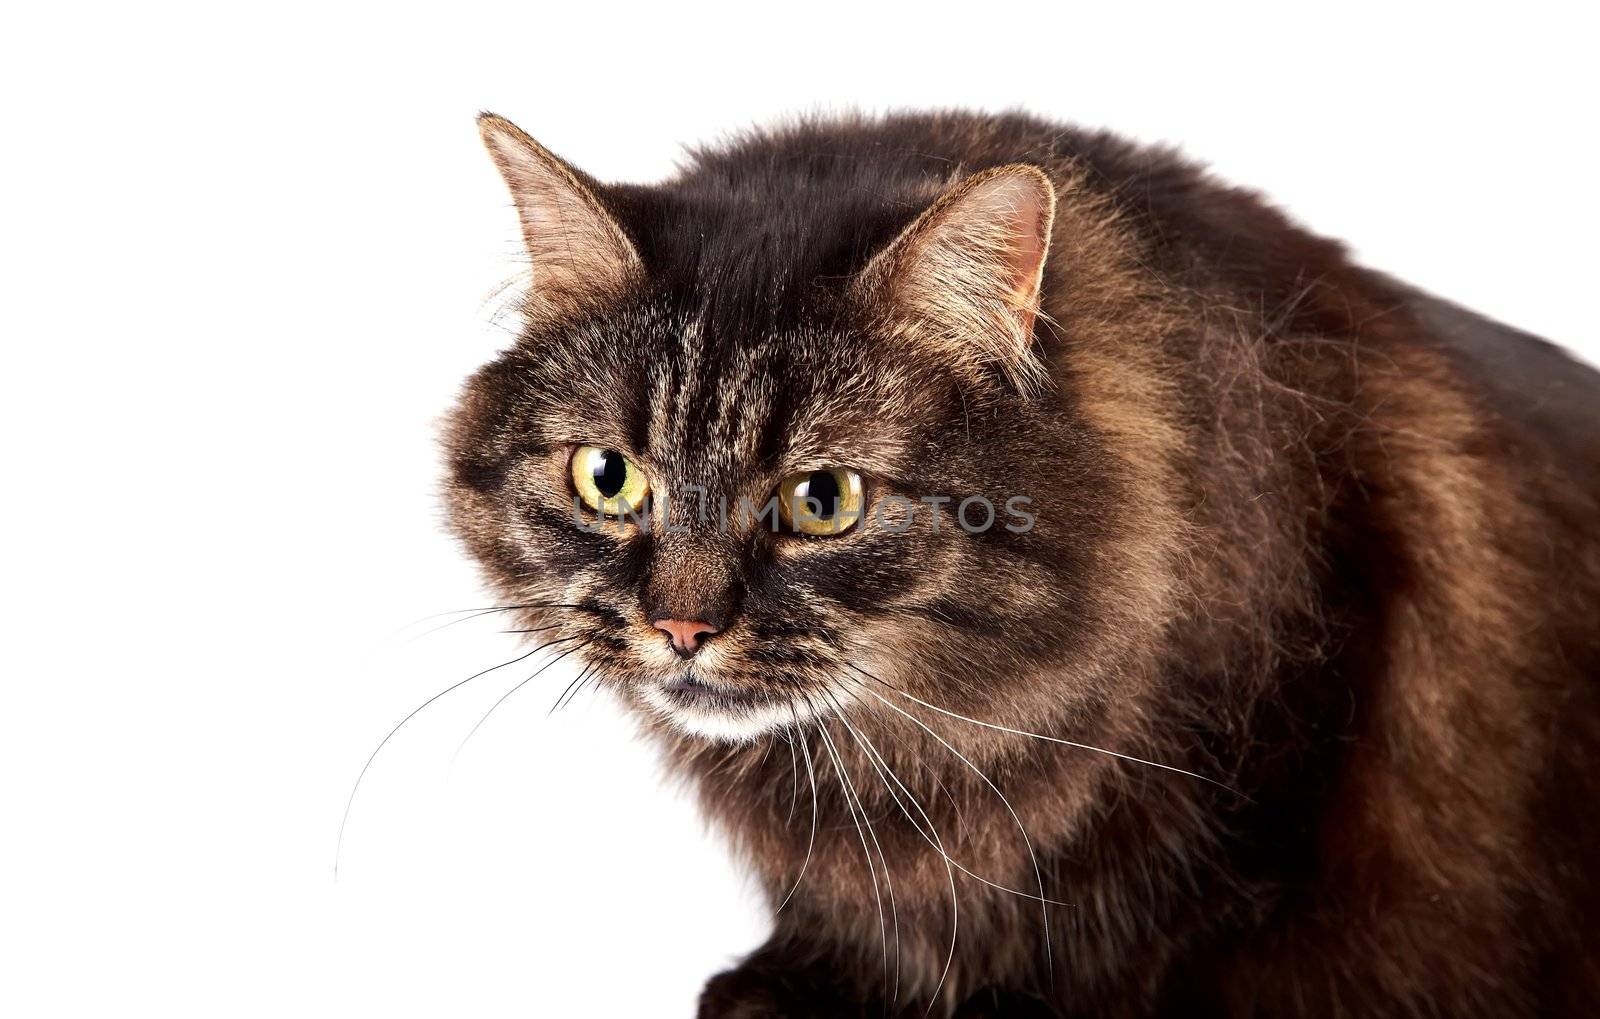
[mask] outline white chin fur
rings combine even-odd
[[[672,703],[659,688],[652,684],[643,687],[642,696],[658,714],[685,734],[720,742],[750,742],[764,735],[793,724],[798,716],[800,721],[807,721],[812,713],[805,705],[797,705],[793,710],[786,704],[773,704],[731,709],[708,709],[688,708]]]

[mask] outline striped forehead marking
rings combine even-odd
[[[692,320],[677,332],[676,351],[651,369],[655,383],[652,399],[651,449],[659,455],[679,452],[687,447],[688,429],[701,384],[700,371],[704,349],[703,331],[698,320]]]
[[[672,354],[651,369],[649,444],[652,455],[685,468],[691,463],[724,471],[752,461],[758,452],[778,383],[771,377],[771,343],[753,339],[733,348],[728,359],[707,358],[704,331],[697,321],[678,331]]]
[[[752,345],[739,348],[719,390],[715,417],[712,426],[714,440],[722,444],[740,461],[748,463],[755,459],[764,425],[771,412],[771,397],[773,385],[769,352],[764,345]]]

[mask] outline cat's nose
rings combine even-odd
[[[701,620],[682,620],[665,618],[652,621],[652,625],[668,634],[673,648],[677,653],[685,657],[692,656],[698,649],[702,638],[719,632],[719,628]]]

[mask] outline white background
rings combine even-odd
[[[1593,28],[1524,3],[1489,17],[1322,4],[1314,13],[1223,11],[1210,3],[1120,16],[998,3],[884,12],[863,2],[548,14],[527,1],[511,7],[348,10],[277,3],[256,8],[34,5],[9,9],[0,44],[0,338],[5,477],[0,749],[0,1013],[16,1016],[687,1016],[703,978],[764,937],[765,921],[747,886],[611,705],[585,697],[552,719],[546,712],[571,673],[556,668],[509,700],[452,765],[460,737],[523,672],[491,673],[423,712],[378,758],[351,816],[339,882],[333,880],[335,837],[352,779],[385,730],[432,693],[515,652],[489,619],[426,634],[425,616],[486,603],[472,570],[440,529],[433,426],[463,377],[508,339],[492,290],[519,271],[514,216],[472,127],[479,108],[496,109],[601,178],[651,180],[670,172],[680,144],[807,108],[957,105],[1031,110],[1182,145],[1234,180],[1259,187],[1375,265],[1600,359],[1592,308],[1595,233]]]

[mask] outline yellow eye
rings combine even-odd
[[[785,524],[803,534],[815,536],[832,536],[842,534],[858,522],[863,512],[862,484],[860,474],[851,470],[837,468],[796,473],[787,477],[780,483],[777,494],[780,515]]]
[[[643,472],[618,451],[594,446],[581,446],[574,452],[570,466],[571,479],[577,494],[589,508],[604,515],[619,516],[626,512],[639,513],[649,493],[649,483]]]

